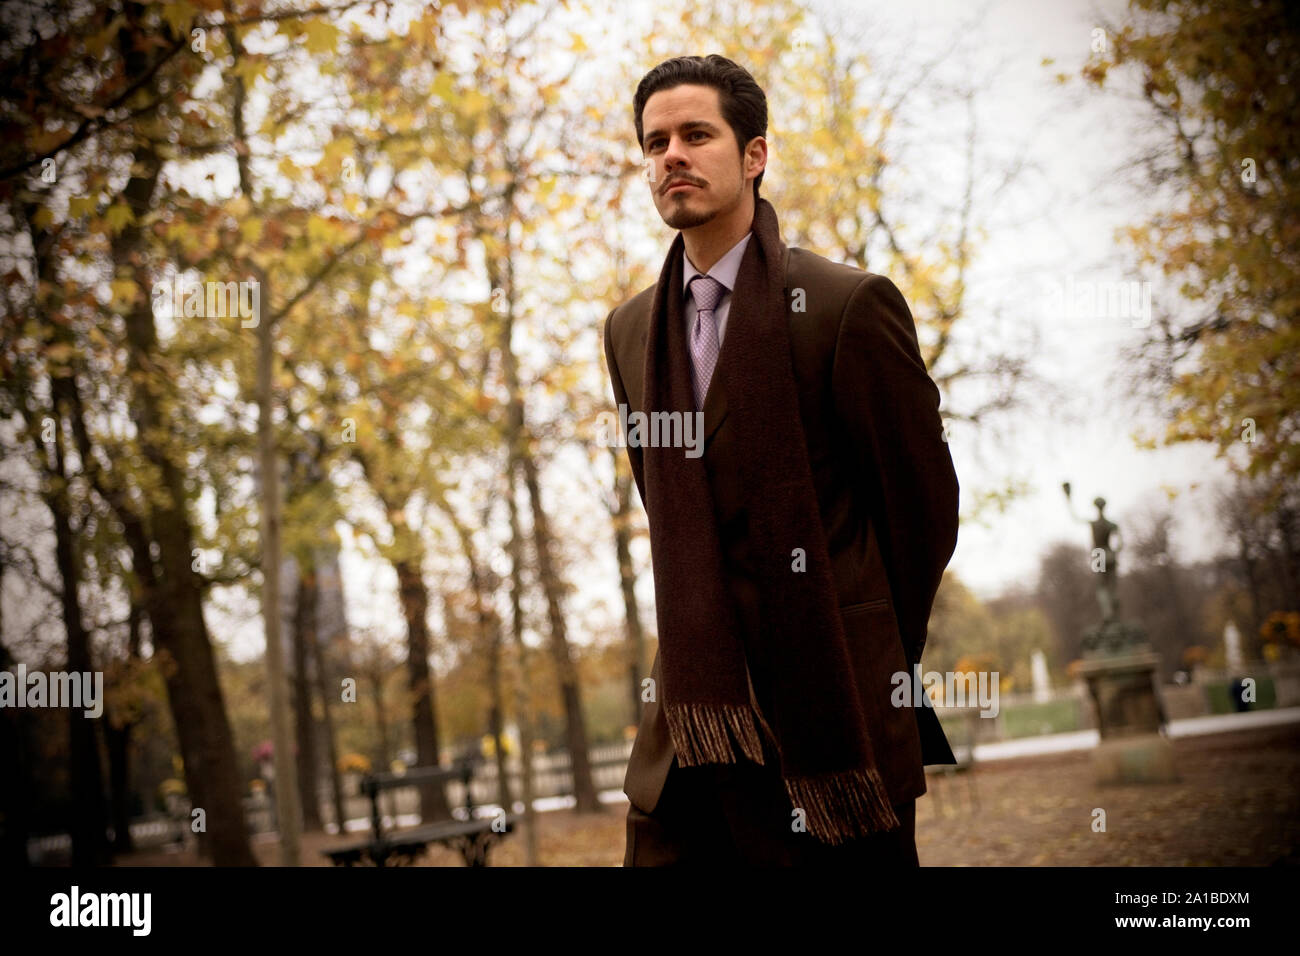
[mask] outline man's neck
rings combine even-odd
[[[685,251],[692,265],[701,273],[706,273],[751,230],[754,213],[754,202],[752,198],[740,204],[729,214],[683,232]]]

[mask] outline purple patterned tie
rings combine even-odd
[[[721,282],[706,275],[697,275],[690,280],[689,289],[694,298],[697,308],[697,317],[691,333],[691,347],[693,359],[693,381],[697,412],[702,409],[720,350],[718,331],[714,311],[726,288]]]

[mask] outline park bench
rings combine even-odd
[[[401,773],[368,774],[361,782],[361,791],[371,800],[371,833],[369,837],[321,851],[337,866],[393,866],[410,865],[427,850],[428,844],[437,843],[459,851],[468,867],[487,866],[488,850],[513,829],[519,815],[498,811],[494,816],[476,817],[471,788],[474,774],[474,761],[465,758],[450,767],[416,767]],[[466,806],[453,810],[454,818],[403,830],[383,829],[379,794],[386,790],[428,783],[444,784],[450,780],[459,780],[464,788]]]

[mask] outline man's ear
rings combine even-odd
[[[747,144],[745,156],[747,168],[751,163],[757,164],[754,173],[755,177],[765,170],[768,156],[766,140],[762,137],[756,137]]]

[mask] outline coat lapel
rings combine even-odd
[[[709,387],[702,410],[703,414],[704,442],[708,443],[728,414],[728,406],[725,391],[722,387],[720,377],[716,372]],[[724,340],[723,349],[727,346]]]
[[[728,415],[729,410],[727,397],[716,372],[710,386],[703,406],[704,442],[709,442]],[[787,303],[789,299],[789,267],[790,247],[786,247],[782,271],[786,277],[785,292]],[[728,348],[725,338],[722,347],[724,352]]]

